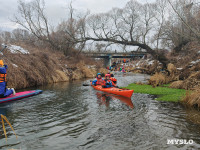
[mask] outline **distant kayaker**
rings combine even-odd
[[[107,88],[112,87],[116,87],[116,86],[112,81],[110,78],[110,74],[106,74],[105,77],[105,79],[103,81],[103,86],[101,87]]]
[[[124,58],[123,63],[126,63],[126,59],[125,60]]]
[[[103,84],[103,80],[101,74],[102,73],[97,73],[97,77],[96,78],[92,83],[92,85],[96,85],[94,86],[98,85],[102,85]]]
[[[125,71],[126,73],[125,68],[123,64],[122,72],[125,73]]]
[[[7,78],[6,80],[7,74],[7,70],[8,66],[6,65],[4,65],[3,60],[0,60],[0,98],[3,98],[8,96],[12,94],[15,95],[15,91],[14,88],[10,89],[8,87],[8,89],[6,88],[7,82]]]

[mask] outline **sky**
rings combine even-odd
[[[80,12],[84,12],[88,10],[93,14],[98,13],[106,12],[110,10],[114,7],[123,8],[129,0],[72,0],[72,3],[73,7]],[[10,31],[13,29],[20,27],[20,26],[10,21],[13,17],[13,15],[17,13],[18,0],[0,0],[0,30],[6,30]],[[46,13],[51,22],[58,23],[67,18],[67,10],[68,6],[71,1],[71,0],[45,0],[46,7]],[[137,0],[142,3],[149,2],[153,2],[156,0]],[[27,2],[31,0],[25,0]]]

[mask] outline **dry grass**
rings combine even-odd
[[[143,85],[145,84],[140,81],[135,83],[138,85]]]
[[[182,81],[178,80],[180,81],[175,81],[171,83],[169,87],[172,88],[180,89],[184,89],[184,81]]]
[[[136,69],[132,72],[137,73],[142,73],[142,70]]]
[[[150,85],[152,85],[154,87],[159,86],[165,84],[169,83],[168,82],[168,80],[167,76],[161,73],[158,73],[154,74],[154,75],[150,77],[149,81],[148,81]]]
[[[175,64],[169,63],[167,67],[167,68],[170,73],[170,74],[174,74],[176,71],[177,70],[175,66],[173,65]]]
[[[84,76],[80,70],[76,70],[74,71],[73,72],[71,78],[71,80],[78,80],[82,78],[84,78]]]
[[[30,54],[13,54],[8,51],[5,52],[4,63],[8,65],[8,87],[13,87],[17,89],[21,89],[29,87],[38,86],[50,83],[61,82],[72,80],[75,80],[87,77],[92,77],[96,76],[97,70],[97,68],[89,68],[90,64],[91,65],[95,66],[95,62],[92,62],[92,60],[83,59],[80,61],[81,59],[74,59],[67,57],[62,53],[61,52],[57,52],[45,49],[40,49],[27,47],[25,48],[29,50]],[[83,56],[79,57],[83,58]],[[84,61],[87,60],[86,62]]]
[[[200,72],[194,72],[192,73],[191,73],[189,77],[185,80],[184,81],[184,87],[182,88],[189,90],[189,89],[200,88]]]
[[[86,62],[82,61],[81,62],[77,64],[77,67],[79,71],[80,69],[80,73],[83,74],[84,77],[87,78],[92,78],[96,76],[97,70],[96,72],[96,67],[94,68],[89,68],[89,66],[84,63]]]
[[[106,68],[99,68],[98,71],[99,72],[105,75],[106,73],[107,75],[108,71]]]
[[[188,106],[193,107],[200,108],[200,89],[196,89],[195,91],[191,92],[187,92],[186,95],[182,101],[184,101],[182,102]]]
[[[194,109],[186,109],[186,119],[187,119],[192,122],[196,124],[200,124],[200,117],[199,113],[200,113],[198,110]]]
[[[22,88],[41,85],[48,83],[56,82],[61,81],[66,81],[67,79],[62,77],[65,76],[59,72],[63,71],[62,66],[59,61],[60,60],[56,58],[55,54],[41,53],[37,52],[29,55],[18,54],[13,55],[9,55],[5,61],[9,68],[8,69],[8,85],[9,87]]]

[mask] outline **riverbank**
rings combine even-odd
[[[138,93],[149,94],[159,96],[156,99],[156,100],[163,101],[177,102],[184,98],[186,94],[186,90],[182,89],[179,89],[169,88],[169,84],[167,85],[165,85],[161,87],[152,87],[151,85],[143,84],[139,84],[131,83],[133,84],[129,84],[126,88],[133,90],[134,90],[134,93]]]
[[[106,72],[106,69],[103,69],[100,65],[95,62],[80,55],[79,56],[69,57],[65,56],[62,52],[45,49],[41,49],[34,47],[29,47],[25,45],[21,46],[17,45],[13,46],[8,44],[8,48],[4,52],[4,58],[3,56],[4,63],[8,65],[7,75],[8,81],[8,87],[13,87],[16,89],[20,89],[48,84],[60,82],[67,82],[69,81],[95,77],[98,71],[102,72]]]
[[[183,46],[181,50],[177,52],[173,50],[170,52],[166,52],[166,56],[169,60],[170,63],[168,63],[167,68],[163,69],[163,67],[161,63],[153,59],[150,55],[145,58],[136,60],[132,62],[127,66],[127,70],[131,71],[132,72],[137,72],[141,73],[150,74],[151,76],[148,82],[149,86],[149,94],[151,94],[152,86],[156,88],[152,90],[155,91],[157,86],[158,87],[162,86],[166,84],[170,84],[169,88],[180,89],[182,89],[192,91],[187,93],[185,97],[182,98],[183,102],[187,105],[191,107],[196,107],[196,106],[200,108],[200,91],[200,53],[199,48],[200,50],[200,45],[198,41],[194,42],[189,42],[187,45]]]

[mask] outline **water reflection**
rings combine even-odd
[[[108,94],[97,92],[96,91],[97,99],[98,99],[97,102],[99,105],[104,105],[108,108],[111,100],[112,101],[119,99],[117,100],[119,100],[123,103],[127,105],[128,106],[133,109],[134,107],[134,106],[130,98],[128,98],[120,96]]]

